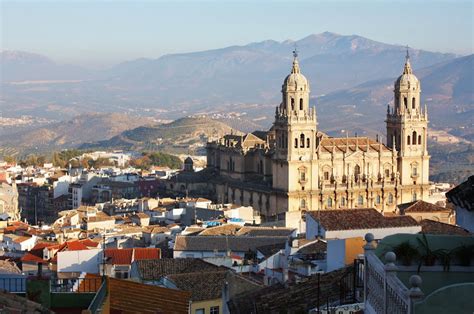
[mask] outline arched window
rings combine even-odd
[[[416,131],[413,131],[412,136],[412,144],[415,145],[416,145],[416,141],[417,135]]]
[[[300,110],[303,110],[303,100],[304,99],[300,98]]]
[[[291,110],[294,110],[294,98],[291,98]]]
[[[385,177],[388,178],[390,177],[390,169],[385,169]]]
[[[345,197],[342,197],[340,203],[341,206],[346,206],[346,201]]]
[[[359,195],[358,198],[358,205],[362,206],[364,203],[364,199],[362,195]]]
[[[414,96],[412,99],[412,109],[415,109],[416,105],[416,100]]]
[[[409,135],[407,138],[407,145],[410,145],[411,144],[411,140]]]
[[[305,141],[305,137],[303,133],[300,135],[300,147],[303,148],[304,148]]]
[[[310,146],[310,138],[307,138],[307,148],[311,147]]]
[[[357,164],[354,168],[354,176],[356,177],[360,175],[360,166],[358,165]]]
[[[306,208],[306,200],[305,199],[301,199],[300,202],[300,207],[302,208]]]
[[[295,142],[294,147],[297,148],[298,148],[298,140],[299,139],[295,138]]]
[[[407,104],[407,97],[404,97],[404,106],[406,110],[407,108],[408,105]]]
[[[389,193],[388,198],[388,204],[392,204],[393,202],[393,194],[391,193]]]
[[[330,208],[332,207],[333,202],[332,198],[329,197],[327,200],[327,207]]]
[[[421,145],[421,135],[419,135],[418,138],[418,145]]]
[[[327,181],[329,180],[329,172],[327,171],[326,170],[323,174],[324,180]]]
[[[381,203],[381,199],[380,195],[377,195],[376,198],[376,204],[380,204]]]

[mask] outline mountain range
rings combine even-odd
[[[194,114],[205,114],[243,131],[268,128],[273,120],[274,107],[280,102],[282,82],[291,69],[292,51],[297,47],[302,73],[310,79],[312,95],[311,103],[317,107],[320,129],[333,135],[340,135],[342,129],[363,134],[383,133],[386,107],[393,95],[393,82],[402,71],[406,48],[400,45],[386,44],[355,35],[342,35],[327,32],[311,35],[297,41],[289,40],[281,42],[270,40],[244,45],[198,52],[165,55],[156,59],[140,59],[128,61],[104,70],[91,70],[72,65],[61,65],[43,56],[24,52],[4,51],[0,53],[1,90],[0,103],[1,115],[7,117],[26,115],[60,121],[48,126],[39,126],[32,136],[14,131],[7,142],[27,146],[42,144],[46,146],[77,145],[86,142],[98,142],[112,138],[121,132],[107,132],[108,122],[100,122],[104,127],[94,123],[70,124],[78,114],[82,122],[90,112],[103,114],[100,119],[116,119],[108,113],[127,114],[123,117],[146,117],[128,123],[121,119],[121,131],[148,124],[148,117],[171,120]],[[416,75],[420,78],[422,86],[422,101],[428,105],[432,127],[445,129],[458,135],[472,138],[474,103],[473,73],[474,57],[410,49],[410,59]]]

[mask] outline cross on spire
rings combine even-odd
[[[409,60],[410,56],[409,55],[409,47],[410,46],[406,45],[406,60]]]
[[[293,53],[294,58],[297,58],[298,56],[297,44],[295,42]]]

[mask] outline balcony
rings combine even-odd
[[[386,237],[380,241],[376,248],[371,234],[367,234],[365,247],[364,303],[365,313],[461,313],[470,308],[474,308],[474,299],[465,297],[474,292],[474,272],[472,251],[474,243],[474,237],[451,236],[445,235],[397,234]],[[470,250],[471,254],[458,254]],[[398,258],[394,251],[398,253]]]

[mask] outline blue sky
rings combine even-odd
[[[196,51],[242,44],[269,39],[281,41],[287,39],[300,39],[310,34],[328,31],[349,35],[356,34],[386,43],[407,44],[412,47],[436,51],[468,54],[473,52],[473,18],[474,14],[472,1],[316,1],[207,1],[68,1],[1,1],[1,49],[22,50],[44,54],[56,61],[86,65],[109,65],[121,61],[143,57],[155,58],[168,53]]]

